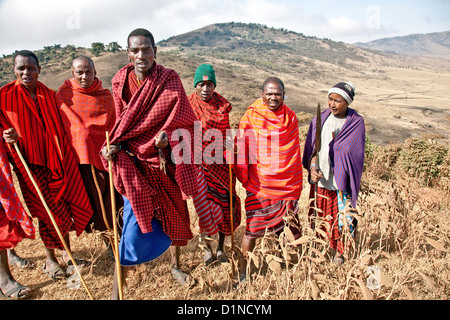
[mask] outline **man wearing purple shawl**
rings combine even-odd
[[[310,193],[311,203],[309,213],[310,218],[318,217],[323,218],[330,216],[326,220],[330,227],[320,226],[328,235],[331,248],[336,250],[335,263],[340,264],[344,263],[344,245],[341,238],[343,223],[342,213],[345,208],[346,200],[350,202],[352,208],[356,208],[364,162],[365,148],[365,127],[363,118],[353,109],[349,107],[353,100],[355,93],[353,85],[347,82],[340,82],[331,88],[328,93],[328,104],[329,108],[321,113],[321,124],[320,128],[321,146],[317,156],[315,144],[316,130],[316,116],[312,121],[307,136],[303,156],[303,166],[309,171],[308,180],[311,185]],[[346,221],[350,231],[354,237],[357,222],[355,218],[348,215]],[[310,219],[315,226],[315,219]]]

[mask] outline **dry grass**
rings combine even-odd
[[[290,232],[286,231],[278,239],[269,233],[260,240],[250,257],[249,267],[251,274],[245,286],[238,290],[233,288],[236,278],[229,263],[204,267],[199,241],[198,225],[193,205],[189,202],[194,239],[181,252],[183,269],[195,279],[195,283],[187,288],[174,283],[169,272],[170,254],[166,253],[154,261],[135,267],[128,275],[124,293],[125,299],[134,300],[160,299],[167,300],[243,300],[283,300],[335,299],[346,300],[377,299],[381,300],[432,299],[445,300],[449,298],[449,189],[440,183],[449,178],[448,171],[442,170],[431,185],[429,180],[425,185],[420,174],[415,178],[406,168],[401,153],[410,152],[411,142],[379,147],[368,144],[368,154],[360,195],[360,206],[358,210],[358,231],[356,239],[346,236],[353,246],[346,253],[346,261],[341,267],[332,263],[334,253],[323,239],[312,231],[307,220],[309,186],[306,182],[299,202],[301,214],[298,218],[302,228],[302,238],[294,240]],[[87,300],[88,296],[83,288],[69,290],[66,284],[50,281],[40,270],[45,258],[41,240],[23,240],[17,247],[17,253],[35,263],[35,268],[28,270],[12,269],[13,274],[19,282],[32,287],[36,291],[33,300]],[[113,281],[113,264],[99,235],[95,233],[72,238],[72,251],[76,257],[91,259],[94,263],[90,270],[85,270],[85,281],[96,299],[109,299]],[[235,266],[239,261],[238,250],[244,229],[245,218],[235,233],[235,245],[237,253],[232,255]],[[379,286],[371,287],[369,271],[375,268],[380,272],[376,279],[380,280]],[[245,191],[238,185],[240,197],[244,199]],[[231,246],[228,238],[226,245]]]

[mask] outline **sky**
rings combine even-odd
[[[314,36],[347,43],[366,42],[378,39],[418,33],[430,33],[450,30],[450,0],[412,0],[354,1],[344,0],[336,1],[274,0],[121,0],[0,0],[0,55],[7,55],[21,49],[36,50],[57,44],[64,46],[71,45],[90,48],[93,42],[102,42],[106,44],[116,41],[125,49],[128,34],[135,28],[145,28],[152,32],[157,42],[178,35],[215,23],[233,22],[256,23],[276,28],[282,28],[309,36]]]

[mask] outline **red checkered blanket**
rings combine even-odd
[[[160,131],[164,130],[169,138],[170,149],[178,156],[174,149],[182,152],[187,161],[180,163],[176,163],[175,178],[185,200],[196,192],[196,176],[193,147],[194,139],[194,123],[197,119],[189,103],[181,81],[176,72],[155,63],[151,70],[142,84],[128,99],[129,86],[128,81],[130,72],[135,72],[132,63],[119,70],[112,80],[112,85],[116,111],[116,122],[110,133],[110,144],[121,143],[123,150],[118,152],[112,164],[114,176],[114,183],[118,191],[129,200],[138,223],[143,233],[152,232],[151,221],[154,215],[154,205],[151,200],[155,193],[147,178],[137,168],[132,157],[127,154],[126,150],[136,155],[138,159],[159,168],[159,152],[155,145],[155,138]],[[108,169],[108,163],[102,157],[103,166]],[[181,134],[183,138],[177,138],[177,134]],[[170,156],[165,159],[170,162]],[[176,138],[171,138],[173,133]]]

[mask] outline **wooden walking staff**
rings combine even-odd
[[[231,251],[233,254],[234,250],[234,225],[233,204],[233,181],[232,168],[232,164],[234,163],[233,159],[234,147],[234,142],[230,151],[230,157],[228,165],[229,169],[229,179],[230,205],[230,214],[231,236]],[[232,274],[234,277],[235,273],[235,269],[233,259],[231,259]]]
[[[114,243],[113,250],[115,258],[118,286],[119,300],[123,300],[122,276],[119,253],[118,240],[118,234],[116,214],[115,192],[113,180],[112,165],[111,160],[108,160],[109,170],[110,185],[112,212],[113,225],[114,235]],[[107,130],[106,132],[107,150],[110,151],[110,146],[109,133]]]
[[[20,151],[18,144],[14,142],[14,147],[20,158],[25,168],[27,173],[35,188],[47,212],[56,231],[60,239],[74,266],[77,273],[91,300],[94,300],[94,298],[86,284],[79,270],[75,260],[72,255],[72,254],[57,224],[53,215],[44,198],[41,191],[40,191],[39,187],[34,179],[32,174],[23,156]]]
[[[233,187],[232,174],[232,165],[233,164],[229,163],[229,167],[230,185],[230,214],[231,232],[231,250],[235,249],[234,248],[234,234],[233,236],[234,230],[234,226],[233,207],[233,198],[232,200],[233,194],[233,190],[232,185]]]
[[[103,219],[106,227],[109,232],[112,232],[112,230],[108,222],[104,205],[103,200],[102,194],[99,186],[94,165],[91,164],[91,169],[93,177],[94,183],[95,184],[98,195],[101,208]]]
[[[316,122],[316,126],[315,147],[316,153],[315,170],[319,172],[319,152],[321,148],[321,115],[320,104],[319,102],[317,108]],[[318,182],[316,182],[315,185],[315,192],[314,213],[314,230],[315,230],[317,214],[317,200],[318,186]]]

